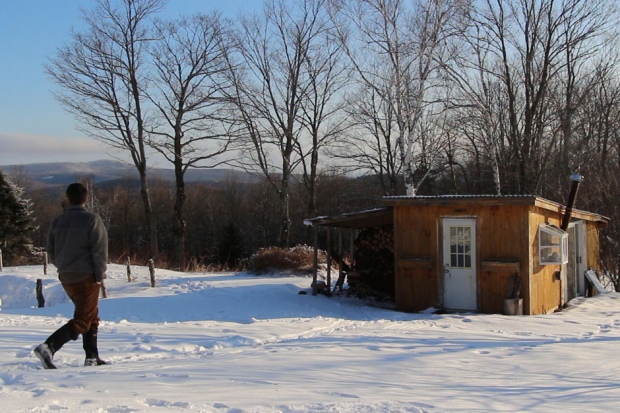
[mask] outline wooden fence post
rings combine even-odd
[[[42,279],[37,279],[36,282],[36,295],[38,304],[38,308],[43,308],[45,303],[45,300],[43,294],[43,290]]]
[[[128,255],[127,260],[127,276],[128,282],[131,282],[131,273],[130,262],[130,258]]]
[[[151,283],[151,287],[155,287],[156,283],[155,276],[155,271],[153,258],[148,260],[148,264],[150,275]]]
[[[48,260],[48,256],[47,252],[44,252],[44,258],[43,269],[44,275],[47,275],[47,271],[49,262]]]
[[[312,225],[313,235],[313,280],[311,285],[312,289],[312,295],[314,296],[318,294],[318,290],[317,286],[318,280],[318,240],[317,227],[314,225]]]
[[[326,295],[331,296],[331,256],[332,242],[331,237],[332,239],[331,232],[331,227],[327,226],[327,255],[326,260],[327,268],[326,287],[327,285],[326,294]]]
[[[2,251],[0,248],[0,272],[4,271],[3,270],[2,255]]]
[[[345,277],[345,273],[343,269],[343,240],[342,227],[338,227],[338,250],[339,258],[338,262],[339,268],[339,272],[338,279],[334,287],[332,292],[336,292],[335,291],[337,287],[341,293],[343,290],[343,286]]]

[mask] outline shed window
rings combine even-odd
[[[453,268],[472,268],[471,227],[467,226],[450,226],[450,266]]]
[[[539,265],[558,264],[564,264],[568,263],[568,233],[564,231],[556,226],[548,224],[541,224],[539,227]]]

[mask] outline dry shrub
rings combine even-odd
[[[314,258],[314,251],[312,247],[305,245],[300,245],[286,249],[275,247],[262,248],[248,259],[246,265],[246,270],[251,273],[262,274],[274,272],[279,273],[312,273]],[[318,255],[318,262],[323,264],[326,260],[326,255],[324,251],[319,250]]]

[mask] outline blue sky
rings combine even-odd
[[[77,129],[74,117],[66,112],[53,98],[54,85],[44,72],[43,66],[55,53],[57,48],[67,41],[72,27],[79,31],[82,26],[80,8],[91,8],[95,3],[91,0],[0,0],[0,165],[13,165],[43,162],[88,161],[119,156],[104,145],[87,137]],[[263,0],[169,0],[162,17],[175,17],[200,11],[221,10],[227,17],[234,17],[239,10],[259,10]]]

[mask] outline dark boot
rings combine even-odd
[[[42,343],[36,347],[33,351],[35,355],[40,360],[42,364],[45,369],[57,369],[53,362],[53,353],[51,349],[48,344]]]
[[[72,328],[69,324],[65,324],[51,335],[44,343],[36,347],[33,351],[37,357],[41,360],[42,364],[45,369],[57,369],[53,362],[53,356],[64,344],[71,340],[72,334]]]
[[[88,331],[82,335],[83,341],[83,346],[86,356],[84,366],[96,366],[108,364],[99,358],[97,343],[97,333],[92,331]]]

